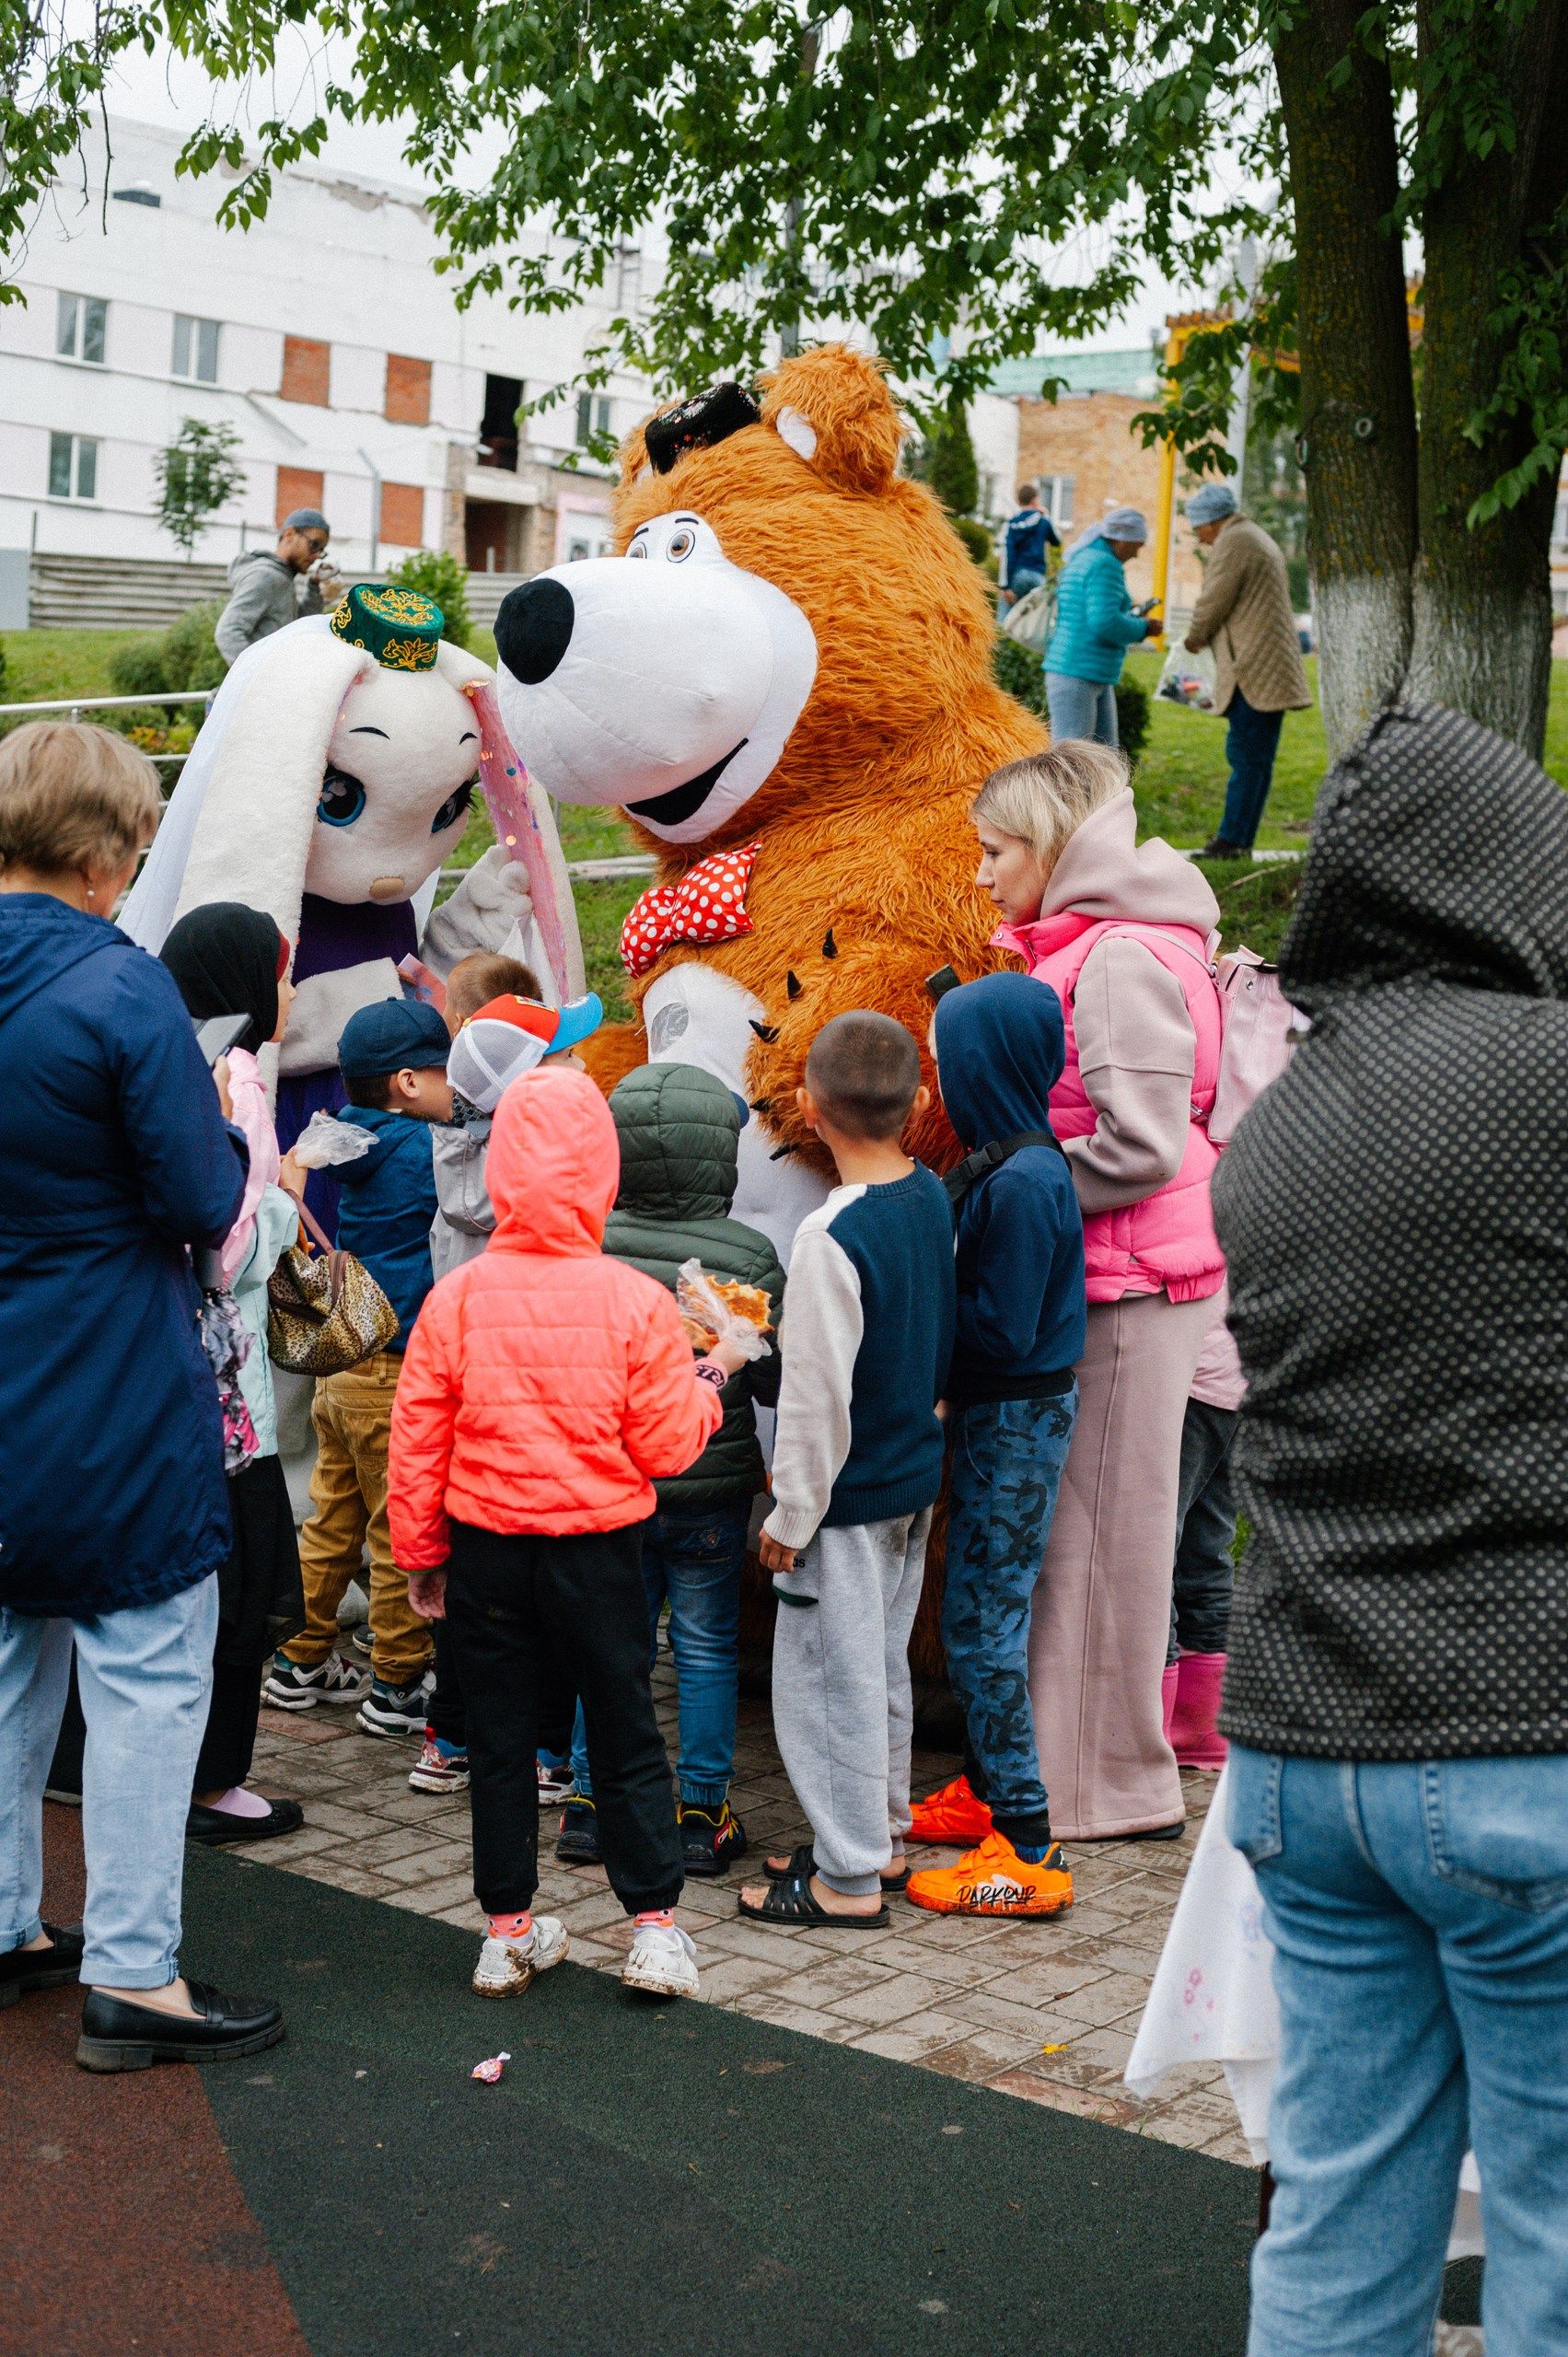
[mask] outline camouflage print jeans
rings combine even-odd
[[[950,1681],[967,1717],[966,1771],[976,1794],[989,1800],[996,1828],[1013,1841],[1036,1846],[1050,1840],[1048,1800],[1041,1780],[1028,1684],[1028,1655],[1031,1605],[1076,1417],[1079,1395],[1075,1384],[1065,1394],[972,1404],[954,1410],[952,1473],[942,1629]]]

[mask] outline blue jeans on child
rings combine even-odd
[[[1250,2357],[1429,2357],[1459,2169],[1468,2141],[1478,2157],[1486,2250],[1482,2319],[1487,2357],[1535,2357],[1568,2348],[1568,1756],[1510,1757],[1369,1764],[1266,1754],[1230,1745],[1228,1833],[1259,1874],[1282,2024],[1282,2053],[1269,2127],[1275,2189],[1268,2230],[1253,2257]]]
[[[645,1527],[642,1564],[648,1608],[650,1655],[656,1653],[659,1616],[668,1599],[671,1645],[677,1670],[679,1739],[679,1782],[682,1803],[716,1809],[726,1796],[733,1771],[737,1713],[740,1576],[750,1521],[749,1501],[699,1509],[659,1510]],[[573,1740],[573,1771],[579,1793],[592,1796],[583,1715],[578,1709]]]
[[[1283,712],[1264,712],[1251,706],[1237,687],[1227,708],[1226,757],[1231,768],[1219,834],[1221,841],[1237,850],[1251,850],[1266,807],[1283,717]]]
[[[1119,725],[1114,685],[1083,679],[1072,675],[1046,671],[1045,679],[1051,732],[1053,741],[1068,737],[1099,742],[1113,747],[1119,746]]]
[[[957,1406],[952,1414],[952,1465],[942,1630],[950,1683],[966,1714],[966,1771],[975,1792],[989,1802],[996,1829],[1014,1843],[1035,1847],[1051,1841],[1048,1800],[1040,1774],[1027,1676],[1031,1604],[1077,1413],[1076,1384],[1062,1395]]]
[[[1230,1476],[1230,1460],[1239,1413],[1190,1397],[1186,1406],[1180,1448],[1172,1612],[1167,1666],[1178,1660],[1179,1652],[1223,1655],[1226,1649],[1234,1581],[1232,1555],[1237,1519]]]
[[[0,1953],[23,1945],[39,1932],[42,1887],[42,1796],[68,1687],[73,1635],[87,1734],[83,1779],[83,1837],[87,1870],[86,1945],[80,1977],[86,1985],[138,1990],[162,1988],[177,1977],[185,1829],[209,1701],[218,1613],[217,1579],[215,1573],[167,1600],[73,1621],[30,1618],[0,1608]]]

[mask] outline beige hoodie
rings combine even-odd
[[[1144,946],[1129,936],[1112,936],[1095,946],[1080,972],[1073,1008],[1080,1075],[1098,1120],[1092,1134],[1064,1144],[1084,1213],[1107,1212],[1141,1201],[1177,1176],[1187,1145],[1196,1041],[1179,981]],[[1090,816],[1071,838],[1051,873],[1041,905],[1041,918],[1070,910],[1099,921],[1118,918],[1190,926],[1205,937],[1218,927],[1219,905],[1202,872],[1157,837],[1138,846],[1133,795],[1129,788]]]

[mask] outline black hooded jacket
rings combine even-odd
[[[1213,1182],[1216,1226],[1229,1263],[1231,1320],[1249,1383],[1233,1466],[1254,1537],[1237,1596],[1221,1728],[1245,1746],[1322,1757],[1382,1760],[1568,1751],[1568,798],[1518,749],[1454,713],[1423,705],[1387,711],[1324,782],[1298,908],[1281,956],[1281,984],[1314,1026],[1288,1069],[1241,1123]]]

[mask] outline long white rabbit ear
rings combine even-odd
[[[272,661],[258,666],[231,711],[194,830],[177,904],[176,916],[211,901],[231,899],[270,914],[291,941],[298,938],[304,883],[330,740],[344,698],[358,678],[374,668],[374,656],[303,621],[262,644],[277,650]]]

